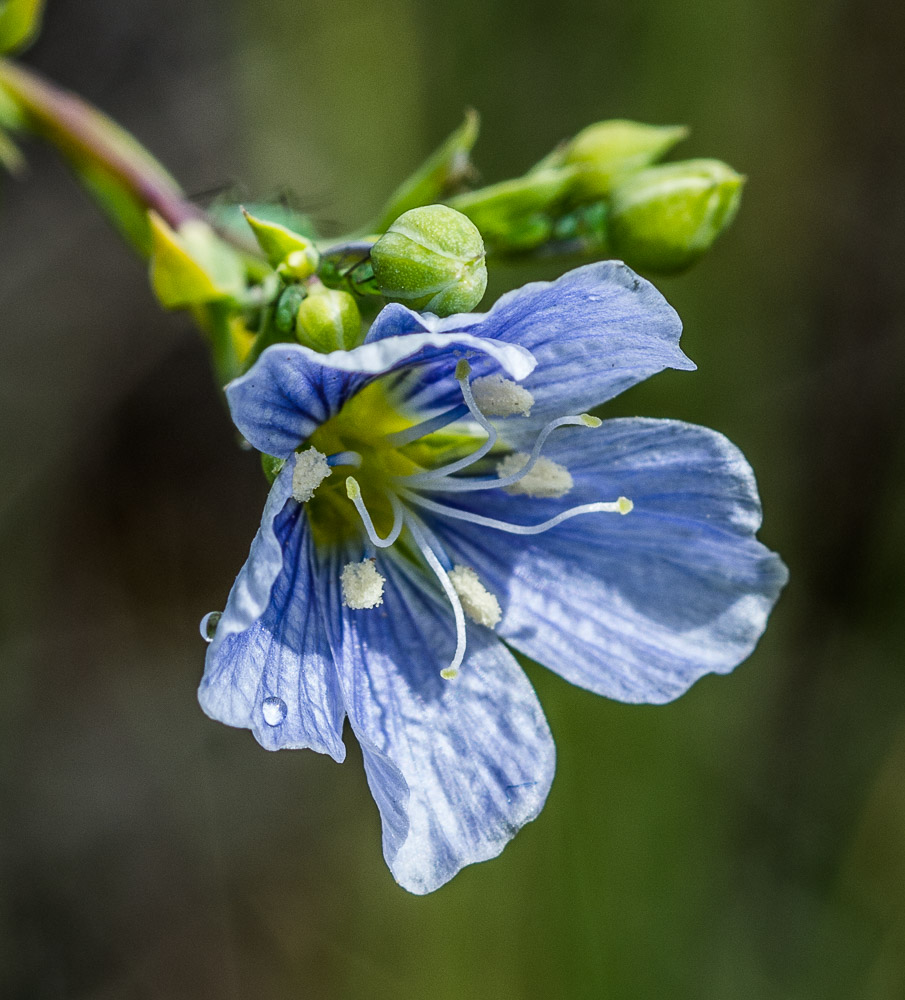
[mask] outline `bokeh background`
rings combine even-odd
[[[342,0],[50,0],[44,35],[26,61],[99,104],[137,134],[195,194],[230,188],[244,198],[292,191],[329,229],[361,222],[471,105],[484,115],[476,158],[488,181],[520,172],[557,142],[593,120],[615,116],[692,126],[680,155],[721,156],[750,177],[738,222],[691,274],[659,283],[686,323],[685,347],[700,371],[663,374],[614,403],[610,412],[677,417],[719,427],[744,449],[758,473],[766,516],[762,539],[785,555],[793,578],[756,653],[729,678],[705,678],[674,705],[649,709],[606,702],[530,667],[559,746],[558,773],[546,810],[494,861],[467,869],[437,894],[417,899],[395,886],[381,859],[379,825],[352,738],[344,767],[310,752],[266,754],[249,735],[208,721],[194,699],[204,653],[196,622],[223,601],[256,526],[266,489],[254,456],[238,450],[199,341],[186,319],[161,313],[148,292],[144,272],[49,152],[32,144],[27,180],[2,184],[0,238],[0,996],[17,1000],[157,998],[594,998],[898,1000],[905,996],[905,279],[905,7],[897,0],[695,0],[563,0]],[[493,293],[538,274],[496,268]]]

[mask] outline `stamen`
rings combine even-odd
[[[452,606],[455,621],[456,635],[456,650],[450,665],[440,671],[441,678],[452,681],[458,674],[458,670],[464,658],[466,645],[466,634],[463,607],[450,576],[442,565],[428,539],[428,534],[433,537],[422,521],[409,511],[406,517],[406,521],[414,539],[425,559],[436,575]]]
[[[486,589],[473,569],[457,564],[449,574],[450,580],[460,599],[465,613],[478,624],[493,628],[503,617],[497,597]]]
[[[496,430],[476,405],[468,380],[472,366],[463,358],[456,365],[455,374],[464,398],[468,410],[477,422],[486,432],[488,436],[484,443],[471,453],[463,458],[425,473],[419,473],[402,478],[407,485],[417,485],[424,481],[431,482],[439,477],[448,475],[466,468],[486,455],[496,443],[498,434]]]
[[[499,374],[492,374],[475,379],[471,386],[474,398],[479,409],[487,416],[507,417],[517,415],[528,416],[535,401],[533,395],[525,388]]]
[[[292,479],[292,496],[300,503],[305,503],[312,498],[316,490],[327,477],[331,475],[331,470],[324,455],[313,447],[297,454]]]
[[[465,492],[495,488],[504,488],[513,484],[530,474],[538,460],[542,449],[549,435],[559,427],[580,425],[595,428],[600,426],[601,420],[586,413],[576,416],[568,416],[555,419],[546,424],[539,434],[526,462],[510,475],[486,478],[448,479],[441,475],[442,470],[434,470],[409,476],[404,481],[405,486],[448,492]]]
[[[377,607],[382,603],[385,578],[378,572],[373,558],[368,558],[358,563],[349,563],[344,566],[341,573],[341,583],[344,605],[353,610],[362,610]]]
[[[360,486],[355,478],[350,476],[346,480],[346,489],[348,497],[352,500],[360,516],[369,539],[378,548],[388,548],[399,538],[404,522],[404,510],[396,497],[388,493],[394,516],[393,524],[389,533],[385,538],[381,538],[376,532],[372,519],[362,499]]]
[[[434,417],[400,431],[386,435],[386,440],[392,447],[399,448],[411,443],[439,430],[464,416],[468,413],[468,407],[463,403]]]
[[[504,487],[505,492],[514,495],[525,495],[538,498],[558,498],[567,494],[572,488],[574,484],[573,478],[566,467],[545,457],[537,458],[532,469],[525,471],[530,455],[523,453],[513,453],[498,463],[497,468],[501,480],[513,480],[512,484]]]
[[[343,452],[335,453],[326,458],[327,464],[332,467],[347,465],[356,467],[360,467],[362,463],[362,457],[359,453],[352,451],[347,451]]]
[[[517,525],[465,511],[429,500],[414,491],[400,489],[401,494],[412,503],[432,512],[444,516],[519,535],[530,535],[542,533],[578,515],[599,512],[627,514],[633,509],[633,502],[624,496],[613,502],[600,502],[578,505],[536,525]]]

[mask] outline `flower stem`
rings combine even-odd
[[[105,115],[78,97],[46,81],[31,71],[0,58],[0,86],[19,107],[26,125],[58,148],[82,180],[88,185],[117,223],[124,226],[120,211],[111,203],[110,192],[103,199],[98,189],[98,169],[123,193],[127,194],[143,209],[153,209],[172,227],[177,229],[189,219],[204,218],[204,213],[185,198],[177,182],[132,136]]]

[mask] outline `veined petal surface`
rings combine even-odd
[[[677,697],[706,672],[727,673],[752,652],[788,574],[781,560],[753,537],[760,524],[760,505],[751,468],[736,447],[715,431],[679,422],[635,418],[608,420],[595,430],[568,429],[550,440],[546,454],[569,469],[576,485],[565,499],[549,500],[509,495],[498,489],[475,494],[436,494],[437,499],[484,516],[521,524],[538,523],[572,505],[630,497],[635,507],[629,515],[585,513],[539,536],[510,536],[462,521],[432,517],[432,525],[454,558],[474,568],[502,605],[503,617],[497,632],[514,647],[578,685],[618,700],[659,704]]]
[[[398,883],[420,895],[440,887],[464,866],[496,856],[522,825],[536,817],[545,802],[555,767],[555,747],[533,688],[510,652],[487,630],[469,627],[468,650],[457,680],[445,681],[440,676],[456,644],[451,611],[416,568],[394,553],[378,560],[378,567],[386,579],[383,605],[366,611],[351,611],[342,605],[339,573],[344,556],[323,569],[323,579],[331,580],[324,604],[348,718],[363,750],[368,780],[382,817],[384,855]]]
[[[385,376],[398,369],[411,367],[431,373],[429,382],[432,386],[439,380],[445,383],[445,393],[458,402],[462,398],[452,375],[458,359],[469,351],[486,358],[491,370],[502,370],[517,380],[525,377],[536,364],[529,351],[517,344],[506,344],[464,332],[428,332],[389,336],[366,343],[355,349],[322,354],[299,344],[276,344],[264,351],[251,369],[224,388],[235,424],[250,443],[263,453],[286,458],[324,422],[339,412],[345,402],[376,376]]]
[[[532,351],[538,366],[521,384],[536,398],[529,422],[517,419],[506,422],[507,433],[533,433],[537,425],[556,417],[588,411],[665,368],[692,370],[696,367],[678,348],[682,324],[676,312],[654,286],[619,261],[604,261],[573,269],[555,281],[532,283],[502,296],[487,314],[447,318],[438,324],[442,331],[458,326],[477,335],[519,344]]]
[[[267,749],[309,748],[328,754],[338,761],[344,760],[345,748],[341,738],[344,713],[332,657],[316,598],[316,582],[312,572],[312,543],[308,523],[299,504],[287,497],[286,478],[291,482],[292,461],[276,479],[248,559],[235,584],[208,650],[198,696],[205,714],[229,725],[251,729],[258,742]]]

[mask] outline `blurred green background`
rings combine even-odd
[[[226,187],[245,198],[290,191],[330,230],[361,222],[471,105],[484,115],[476,159],[488,182],[517,173],[590,121],[617,116],[693,128],[678,156],[720,156],[750,177],[737,224],[689,275],[658,283],[685,320],[684,346],[700,371],[664,374],[617,400],[610,412],[677,417],[718,427],[743,448],[757,471],[766,513],[762,539],[785,556],[793,578],[756,653],[729,678],[706,678],[670,707],[612,704],[529,667],[559,747],[558,775],[545,811],[494,861],[467,869],[435,895],[417,899],[397,887],[381,861],[379,823],[352,738],[346,766],[311,753],[264,753],[250,735],[206,720],[194,699],[205,653],[196,622],[222,603],[255,529],[266,489],[253,455],[239,451],[211,379],[204,350],[186,319],[160,313],[134,260],[48,151],[32,145],[26,182],[3,183],[0,228],[0,991],[3,998],[488,998],[821,998],[905,998],[905,285],[905,8],[898,0],[794,2],[458,0],[304,3],[293,0],[50,0],[45,33],[26,61],[91,99],[135,132],[197,196]],[[505,288],[552,271],[495,269],[489,298]]]

